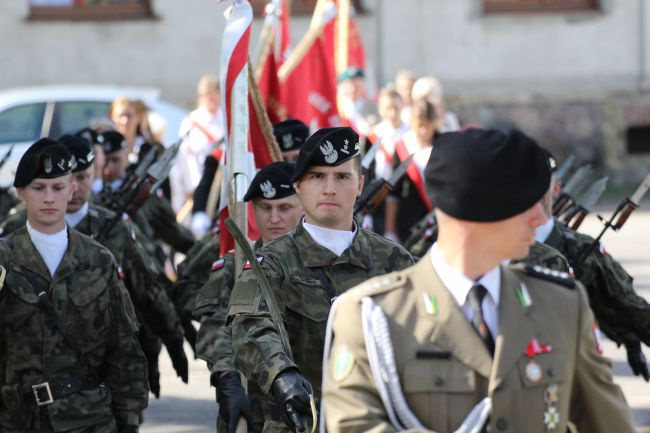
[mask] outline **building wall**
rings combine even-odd
[[[481,124],[514,124],[533,134],[563,157],[572,152],[598,165],[618,183],[634,183],[650,165],[650,157],[628,155],[625,148],[625,131],[629,125],[650,124],[646,91],[650,82],[649,0],[602,0],[603,12],[576,14],[514,15],[488,16],[481,14],[481,0],[365,0],[369,14],[358,19],[369,62],[369,75],[380,85],[390,82],[397,71],[406,67],[418,75],[433,74],[445,84],[448,105],[466,122]],[[195,83],[203,73],[218,73],[221,38],[224,25],[223,12],[226,6],[213,0],[151,0],[157,19],[137,21],[48,22],[27,20],[28,0],[0,1],[0,88],[39,84],[74,83],[104,83],[150,86],[162,88],[164,98],[189,107],[193,106]],[[292,20],[294,44],[306,30],[308,17]],[[255,20],[252,38],[254,48],[262,20]]]

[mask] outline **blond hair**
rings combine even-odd
[[[204,75],[199,81],[197,85],[197,96],[200,96],[212,91],[220,92],[220,85],[219,80],[216,76],[212,75]]]

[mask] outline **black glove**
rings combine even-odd
[[[650,373],[648,369],[646,358],[641,349],[641,345],[640,340],[633,343],[625,343],[627,354],[628,362],[635,376],[639,376],[640,375],[644,378],[646,382],[650,381]]]
[[[183,320],[181,323],[184,331],[185,339],[187,340],[191,347],[194,355],[194,359],[197,359],[196,345],[197,335],[197,331],[191,321],[192,320]]]
[[[242,415],[246,420],[249,426],[253,424],[253,418],[252,405],[243,387],[242,387],[239,373],[235,371],[231,371],[226,373],[217,379],[217,385],[216,398],[219,405],[219,415],[227,424],[227,433],[235,433],[239,419]]]
[[[150,389],[157,399],[160,397],[160,375],[158,367],[158,360],[157,356],[153,359],[147,357],[148,374],[148,378]]]
[[[297,370],[289,369],[279,374],[274,381],[271,388],[272,394],[275,400],[284,410],[284,422],[291,431],[307,432],[312,419],[312,415],[310,403],[310,397],[313,393],[312,386]]]
[[[188,361],[185,353],[183,347],[183,338],[179,339],[175,339],[170,341],[165,341],[164,343],[167,350],[171,359],[173,366],[177,374],[182,380],[184,383],[188,383]]]

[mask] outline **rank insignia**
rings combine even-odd
[[[354,365],[355,360],[354,356],[350,350],[345,346],[341,346],[337,351],[334,359],[334,363],[332,375],[333,379],[338,382],[342,380],[350,374]]]
[[[557,404],[558,400],[558,388],[557,384],[552,384],[547,387],[545,391],[545,401],[547,405],[552,405]]]
[[[438,305],[436,297],[432,295],[426,294],[428,293],[423,293],[423,297],[425,310],[427,314],[434,316],[438,316]]]
[[[222,268],[224,266],[225,260],[224,258],[220,258],[212,263],[211,267],[211,271],[215,271]]]

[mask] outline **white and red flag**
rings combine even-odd
[[[241,230],[253,238],[257,237],[257,228],[254,221],[248,218],[243,199],[249,184],[255,174],[255,166],[253,153],[249,140],[248,63],[251,24],[253,16],[251,6],[247,0],[234,0],[232,5],[225,12],[227,23],[223,33],[220,68],[220,78],[225,110],[225,149],[222,162],[224,169],[219,210],[221,256],[234,247],[234,241],[225,225],[225,220],[230,216],[237,222]]]

